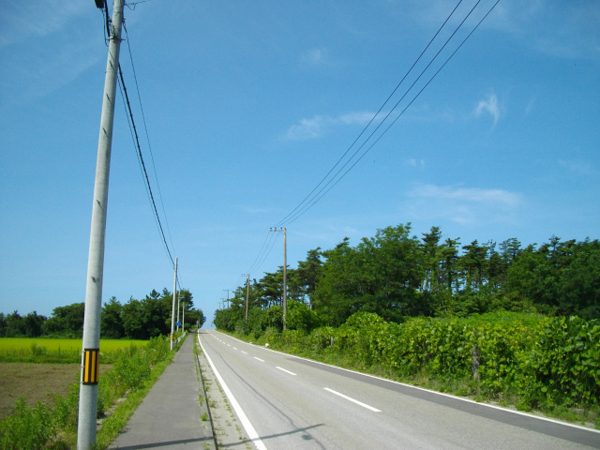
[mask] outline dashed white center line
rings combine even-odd
[[[257,357],[255,357],[253,358],[261,362],[265,362],[265,361]]]
[[[381,412],[381,411],[375,408],[357,400],[340,393],[329,388],[323,388],[327,391],[340,397],[359,405],[374,412]]]
[[[235,347],[232,348],[237,351],[238,349]]]
[[[241,353],[242,351],[242,353],[247,355],[248,353],[242,350]]]
[[[276,368],[291,375],[296,376],[297,374],[290,371],[281,367],[277,366],[276,367]]]

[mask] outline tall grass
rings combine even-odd
[[[0,362],[45,363],[55,363],[64,364],[81,362],[82,339],[55,339],[33,338],[0,338]],[[115,351],[134,346],[145,346],[148,341],[134,340],[120,340],[102,339],[100,342],[101,358],[103,363],[111,363],[111,354]]]
[[[179,346],[172,351],[169,350],[170,340],[163,336],[149,340],[144,346],[130,342],[128,346],[110,352],[113,368],[100,378],[99,387],[97,416],[102,419],[118,399],[128,397],[106,421],[103,427],[98,433],[97,449],[105,448],[114,438],[149,389],[169,363]],[[0,450],[42,449],[63,450],[75,447],[76,442],[79,396],[79,382],[75,379],[66,397],[56,396],[53,406],[46,406],[40,403],[34,407],[27,406],[21,398],[15,406],[15,412],[0,422]],[[30,352],[44,353],[36,344],[36,348],[30,348]]]

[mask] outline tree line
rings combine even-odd
[[[286,328],[309,331],[319,326],[340,326],[353,314],[360,311],[375,313],[387,321],[399,323],[410,317],[465,317],[472,314],[498,311],[535,312],[551,316],[565,316],[576,315],[586,319],[600,318],[600,242],[596,240],[562,240],[554,235],[543,245],[532,244],[524,247],[518,239],[512,238],[499,243],[492,241],[461,244],[460,238],[443,238],[441,229],[435,226],[419,237],[412,235],[410,223],[378,230],[373,238],[364,238],[354,247],[347,238],[330,250],[315,249],[308,251],[306,259],[299,262],[297,269],[287,269],[288,313],[286,317]],[[282,328],[283,267],[274,273],[267,273],[259,280],[254,279],[248,286],[238,286],[227,308],[216,311],[214,323],[219,328],[232,331],[260,333],[269,327]],[[244,319],[247,288],[249,291],[249,319]]]
[[[129,302],[122,304],[114,297],[102,305],[101,314],[101,338],[118,339],[124,338],[145,340],[162,335],[167,336],[171,333],[172,293],[166,288],[160,293],[154,290],[142,300],[130,298]],[[10,314],[0,313],[0,337],[53,337],[82,338],[84,313],[84,302],[54,308],[51,317],[40,315],[35,311],[23,316],[16,311]],[[202,326],[206,319],[202,311],[194,307],[191,291],[184,289],[178,292],[178,300],[185,310],[185,323]],[[182,315],[180,311],[180,320]]]

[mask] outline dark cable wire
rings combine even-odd
[[[325,181],[346,156],[355,145],[378,116],[389,101],[394,95],[423,56],[429,48],[460,5],[463,0],[459,0],[455,7],[431,39],[418,57],[378,110],[348,148],[324,177],[306,197],[286,216],[282,220],[276,224],[277,227],[291,222],[285,222],[288,218],[293,217],[295,212],[299,209],[303,210],[303,206],[313,194]],[[365,142],[367,142],[370,138],[379,128],[391,113],[390,112],[370,135]],[[319,196],[320,191],[314,196]],[[346,163],[340,170],[348,164]],[[330,180],[325,187],[332,181]],[[296,219],[289,219],[292,221]],[[336,174],[333,178],[338,175]]]
[[[162,239],[166,251],[174,268],[175,263],[165,237],[164,231],[162,225],[155,202],[154,197],[145,165],[139,142],[139,138],[135,124],[127,90],[125,85],[121,68],[119,63],[119,77],[120,85],[123,91],[132,126],[138,158],[139,159],[145,180],[148,194],[150,199],[154,214]]]
[[[494,4],[473,29],[457,47],[453,52],[420,90],[404,108],[401,112],[388,126],[367,149],[344,173],[341,177],[337,179],[331,187],[325,191],[308,206],[302,212],[302,214],[298,214],[286,222],[288,224],[294,221],[315,204],[343,179],[356,165],[379,141],[421,94],[452,58],[493,10],[499,2],[501,0],[497,0]],[[339,174],[339,170],[335,175]]]
[[[177,253],[175,248],[170,230],[168,219],[165,209],[160,186],[159,180],[153,155],[152,148],[149,137],[148,129],[146,121],[140,93],[139,86],[133,61],[129,36],[127,28],[125,23],[123,23],[123,27],[127,36],[127,44],[133,75],[138,97],[147,143],[151,158],[151,161],[158,192],[158,196],[161,206],[169,240],[174,252]]]
[[[424,88],[418,93],[404,109],[381,134],[369,148],[340,176],[340,174],[364,147],[395,110],[439,55],[479,4],[481,0],[477,2],[440,49],[417,78],[398,101],[391,110],[361,145],[335,174],[316,194],[312,195],[315,192],[316,188],[296,207],[294,211],[286,216],[278,225],[291,223],[301,216],[319,201],[335,186],[343,179],[383,136],[414,101],[420,95]],[[427,83],[426,88],[432,80],[454,55],[485,19],[498,3],[497,1],[471,32]],[[453,14],[458,6],[458,4],[440,28],[434,37],[437,36],[443,27]],[[310,201],[306,203],[307,198],[313,195]],[[427,46],[427,49],[431,44],[432,40]],[[424,52],[418,57],[420,59]],[[410,70],[414,67],[414,63]]]

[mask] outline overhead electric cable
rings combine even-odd
[[[286,216],[276,225],[280,226],[291,223],[301,216],[313,206],[336,185],[343,179],[381,138],[415,100],[437,75],[439,72],[462,46],[496,6],[499,0],[493,5],[469,34],[419,92],[413,98],[403,110],[381,134],[369,148],[340,176],[342,172],[368,143],[387,120],[437,58],[482,1],[478,0],[454,31],[412,84],[383,119],[345,163],[341,166],[335,174],[329,178],[331,174],[373,122],[410,73],[455,12],[462,0],[454,8],[406,74],[367,125],[334,166],[312,191]],[[329,180],[323,185],[326,179]]]
[[[174,269],[175,265],[172,255],[166,240],[152,191],[142,154],[136,127],[131,107],[120,64],[118,69],[119,77],[119,87],[123,98],[126,111],[126,115],[133,141],[137,151],[138,161],[140,165],[140,169],[145,180],[147,194],[152,206],[157,227],[161,235],[164,247]],[[172,247],[174,247],[168,224],[158,177],[152,151],[138,83],[132,56],[131,47],[128,38],[127,41],[129,54],[134,77],[147,140],[153,166],[155,178],[158,188],[159,196]],[[105,39],[108,43],[111,35],[111,19],[108,10],[107,0],[104,0],[104,4],[101,9],[105,20]],[[180,273],[177,278],[177,284],[182,291]],[[129,37],[124,21],[122,26]]]
[[[406,79],[423,56],[455,12],[462,2],[464,0],[459,0],[459,1],[443,23],[408,70],[403,77],[367,124],[347,149],[329,171],[308,195],[286,216],[282,220],[275,225],[278,226],[282,226],[292,221],[285,221],[292,216],[300,208],[325,181],[346,156],[359,140],[375,120]],[[379,128],[378,126],[375,131]]]
[[[268,232],[266,237],[261,248],[254,262],[250,268],[246,273],[251,274],[260,268],[271,252],[277,240],[278,236],[279,235]]]
[[[148,147],[150,153],[152,165],[158,193],[158,197],[160,202],[171,247],[175,253],[177,253],[175,248],[170,230],[168,219],[165,209],[161,190],[153,154],[152,148],[149,137],[148,129],[146,121],[138,82],[132,55],[130,40],[125,21],[123,27],[127,36],[126,40],[134,79],[136,87],[141,114]]]
[[[139,162],[142,170],[148,195],[153,209],[155,219],[166,251],[169,258],[172,263],[173,267],[175,267],[175,263],[167,242],[165,236],[164,232],[152,190],[142,154],[137,131],[133,117],[131,106],[124,81],[121,68],[119,63],[119,80],[128,113],[131,129],[134,139],[134,144],[136,148]]]
[[[321,195],[312,202],[302,213],[306,212],[311,207],[315,204],[343,179],[358,163],[379,141],[421,94],[463,45],[491,12],[500,1],[501,0],[497,0],[484,16],[473,29],[458,46],[434,74],[412,99],[394,119],[388,126],[356,161],[344,172],[342,176],[337,179],[330,188],[320,194]],[[291,223],[301,216],[303,214],[295,214],[297,215],[286,222],[287,223]],[[341,171],[348,163],[345,164],[340,171]]]

